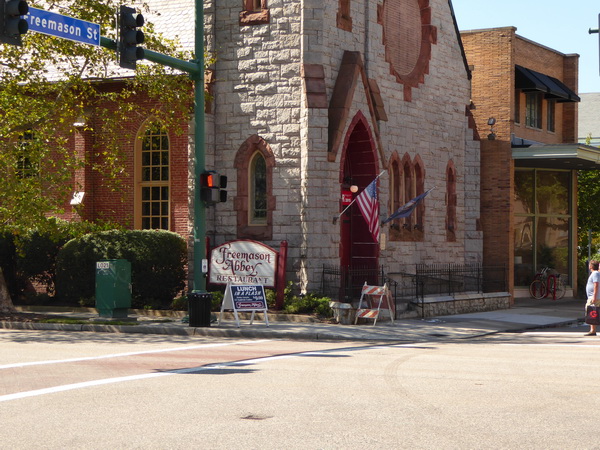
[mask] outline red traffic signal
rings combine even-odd
[[[208,171],[201,174],[200,177],[201,199],[209,204],[214,204],[220,202],[225,202],[227,199],[227,192],[225,189],[227,186],[227,177],[219,174],[213,171]]]

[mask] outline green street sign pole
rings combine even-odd
[[[206,207],[200,196],[199,177],[205,170],[205,148],[204,85],[204,23],[203,0],[196,0],[195,4],[196,14],[195,39],[195,60],[190,62],[175,58],[149,50],[144,49],[144,59],[187,72],[194,82],[194,146],[194,213],[193,236],[194,241],[193,278],[193,292],[206,292],[206,279],[202,272],[202,261],[206,255],[206,244],[205,240],[206,230]],[[100,45],[105,48],[117,51],[117,41],[101,36]]]
[[[194,106],[195,124],[194,151],[195,156],[194,199],[194,265],[193,270],[194,280],[194,291],[206,291],[206,279],[201,271],[202,265],[202,260],[206,255],[206,244],[205,240],[206,230],[206,208],[204,203],[200,198],[200,176],[205,170],[205,123],[204,110],[205,106],[204,85],[204,25],[203,0],[196,0],[195,4],[196,14],[195,37],[195,50],[196,62],[198,70],[193,76],[195,93]]]

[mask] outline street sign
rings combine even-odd
[[[30,6],[28,15],[24,16],[29,26],[29,30],[48,35],[71,40],[77,42],[99,46],[101,34],[100,31],[100,25],[82,20],[31,7]]]

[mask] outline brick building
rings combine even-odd
[[[526,288],[539,268],[549,266],[568,276],[570,286],[576,286],[577,266],[577,213],[576,191],[578,170],[596,169],[599,150],[577,143],[578,104],[577,85],[579,55],[575,54],[566,55],[517,35],[515,27],[461,31],[462,41],[472,73],[472,101],[471,110],[481,137],[481,223],[484,235],[483,256],[484,263],[502,263],[509,267],[510,283],[516,297],[528,294]]]
[[[205,48],[217,56],[210,79],[211,104],[206,117],[206,166],[228,176],[229,200],[207,209],[207,233],[214,245],[235,239],[253,239],[278,248],[280,241],[289,242],[288,279],[297,282],[302,290],[318,290],[323,266],[384,268],[389,273],[419,263],[482,263],[483,234],[480,228],[480,150],[470,113],[470,76],[450,1],[444,0],[304,0],[205,0]],[[141,138],[130,142],[127,182],[131,192],[122,204],[102,190],[101,180],[82,172],[80,181],[87,193],[81,210],[84,218],[111,217],[137,228],[166,228],[189,236],[192,181],[187,138],[175,137],[149,117],[131,124]],[[355,196],[380,174],[377,191],[382,219],[425,190],[435,188],[409,218],[397,219],[381,228],[380,242],[375,242],[356,203],[340,215],[347,206],[343,198]],[[161,15],[143,14],[167,35],[180,38],[183,48],[193,48],[193,0],[150,0],[150,8]],[[74,137],[81,149],[86,149],[85,139],[95,138],[84,134]]]

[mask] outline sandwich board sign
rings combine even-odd
[[[245,285],[241,285],[228,283],[224,295],[218,323],[220,326],[224,310],[231,310],[233,311],[237,327],[240,327],[238,312],[241,311],[248,312],[252,312],[250,323],[252,325],[256,311],[263,312],[266,325],[269,326],[268,321],[267,309],[268,309],[264,286],[251,284]]]

